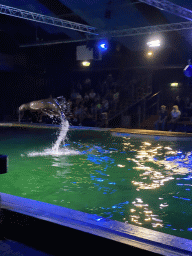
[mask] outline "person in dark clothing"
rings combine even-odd
[[[159,113],[159,118],[155,123],[155,129],[157,130],[161,129],[159,130],[165,130],[166,121],[168,116],[167,109],[166,111],[166,106],[164,105],[162,105],[160,110]]]
[[[179,96],[177,96],[174,102],[174,105],[177,105],[181,113],[182,116],[185,108],[185,101],[183,100],[184,99]]]

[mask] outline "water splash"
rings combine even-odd
[[[49,149],[46,149],[40,152],[36,151],[29,152],[27,155],[29,157],[37,157],[42,156],[40,157],[44,156],[42,157],[51,156],[56,156],[56,157],[60,156],[77,155],[79,154],[79,152],[75,150],[64,148],[59,148],[58,151],[53,151],[52,148],[47,148]],[[22,156],[24,156],[23,154]]]
[[[60,147],[62,142],[64,143],[66,138],[67,133],[69,128],[69,122],[65,119],[66,120],[62,119],[61,122],[61,126],[59,135],[55,143],[52,147],[52,149],[53,153],[58,154],[59,150]]]
[[[27,154],[28,157],[48,156],[61,156],[74,155],[78,155],[79,153],[79,151],[71,149],[70,149],[66,147],[63,148],[63,146],[65,142],[66,136],[69,129],[69,123],[66,119],[62,118],[61,119],[61,125],[60,129],[59,134],[55,143],[54,144],[51,148],[44,149],[44,150],[40,152],[36,151],[33,151]]]
[[[61,122],[59,134],[55,143],[54,144],[50,150],[50,148],[46,149],[41,152],[33,152],[27,153],[28,157],[43,156],[49,156],[49,155],[53,156],[70,155],[78,154],[80,153],[74,150],[70,150],[66,148],[62,148],[62,147],[65,142],[66,136],[69,129],[69,123],[65,116],[64,112],[66,107],[65,100],[66,99],[62,96],[55,99],[45,100],[41,102],[41,105],[39,105],[39,101],[30,103],[30,107],[32,103],[36,104],[36,108],[40,106],[41,106],[41,108],[42,112],[48,115],[52,118],[54,118],[54,112],[56,117],[57,116],[59,115]],[[47,105],[47,100],[49,104],[48,107],[42,108],[44,101]],[[55,112],[52,111],[53,109]],[[51,110],[51,114],[50,113]]]

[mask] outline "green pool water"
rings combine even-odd
[[[35,129],[0,128],[0,154],[8,154],[8,173],[0,176],[0,191],[5,193],[37,200],[89,213],[98,215],[98,221],[104,217],[174,235],[192,240],[192,164],[191,141],[182,141],[158,140],[146,138],[119,137],[113,136],[109,131],[105,132],[86,130],[69,130],[67,139],[59,154],[50,155],[52,144],[56,139],[57,133],[53,130]]]

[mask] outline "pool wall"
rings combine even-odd
[[[71,249],[73,253],[84,252],[90,252],[90,248],[97,253],[114,253],[114,250],[120,250],[124,249],[128,251],[142,253],[147,250],[149,256],[154,253],[164,255],[192,255],[192,240],[184,239],[133,225],[111,220],[95,215],[89,214],[74,210],[42,202],[1,193],[1,207],[3,215],[2,227],[1,230],[6,238],[21,242],[40,250],[56,255],[61,255],[61,250]]]

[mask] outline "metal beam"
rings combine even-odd
[[[45,46],[54,45],[61,44],[72,43],[87,42],[92,39],[87,39],[87,38],[85,39],[81,39],[67,40],[63,40],[51,41],[39,42],[27,44],[20,45],[19,47],[24,48],[30,47]]]
[[[137,0],[140,2],[145,3],[149,5],[153,6],[159,9],[173,14],[177,16],[179,16],[188,20],[191,20],[192,22],[192,10],[190,10],[186,8],[180,6],[172,3],[172,2],[165,0]]]
[[[192,22],[183,22],[179,23],[175,23],[162,25],[150,26],[135,28],[125,29],[121,30],[117,30],[107,31],[100,33],[100,36],[105,37],[109,36],[112,37],[120,37],[131,36],[135,36],[153,33],[160,32],[164,32],[181,30],[188,29],[192,29]]]
[[[44,15],[15,8],[8,6],[7,6],[0,4],[0,14],[2,14],[15,17],[32,21],[42,23],[59,27],[69,29],[78,31],[90,34],[98,35],[98,33],[97,28],[86,25],[61,19],[56,18],[49,16]]]
[[[116,37],[135,36],[147,34],[150,34],[158,32],[165,32],[181,30],[188,29],[192,29],[192,22],[183,22],[181,23],[175,23],[162,25],[133,28],[121,30],[117,30],[107,31],[102,32],[97,36],[89,39],[92,40],[101,39],[109,37]],[[71,40],[54,41],[44,42],[31,43],[29,44],[20,45],[20,47],[30,47],[37,46],[52,45],[56,44],[73,43],[80,42],[89,41],[88,37],[87,39]]]

